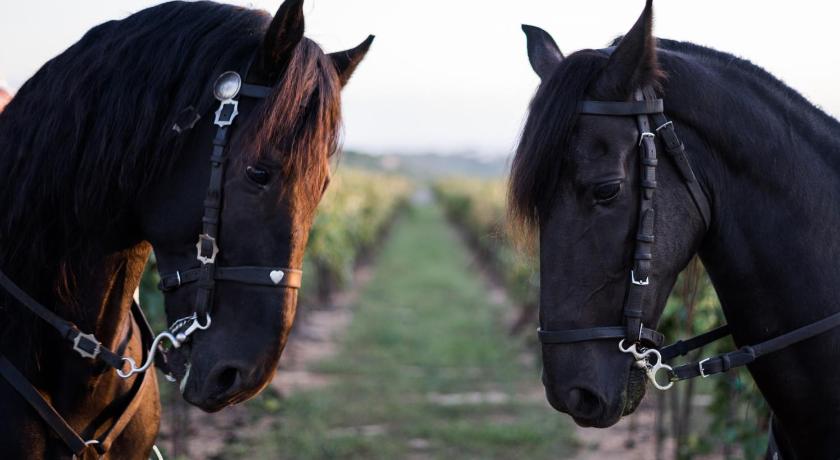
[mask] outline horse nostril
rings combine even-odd
[[[236,392],[241,383],[241,371],[237,367],[226,365],[218,365],[212,372],[208,383],[212,386],[210,393],[218,398],[231,395]]]
[[[598,417],[604,408],[598,396],[586,389],[576,387],[569,390],[566,399],[566,406],[572,416],[589,419]]]

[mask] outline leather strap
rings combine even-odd
[[[614,326],[612,327],[600,327],[584,329],[577,329],[558,331],[549,331],[538,329],[538,336],[541,343],[546,344],[562,344],[575,343],[593,340],[626,339],[626,328],[623,326]],[[664,341],[664,336],[660,333],[654,330],[643,327],[640,334],[640,339],[642,343],[649,346],[658,348]]]
[[[755,345],[742,347],[741,349],[699,361],[674,367],[671,380],[683,380],[700,376],[704,377],[727,371],[732,368],[746,365],[751,363],[761,356],[781,350],[795,344],[822,334],[840,326],[840,313],[836,313],[831,316]]]
[[[122,356],[118,355],[103,345],[91,334],[83,334],[76,325],[61,318],[56,314],[35,300],[20,288],[0,270],[0,286],[13,297],[23,306],[55,329],[64,340],[72,344],[73,348],[84,357],[92,357],[101,361],[115,369],[122,369],[123,365]]]
[[[642,318],[650,289],[650,281],[653,244],[655,240],[654,223],[655,223],[654,194],[657,185],[656,180],[657,154],[653,135],[647,114],[637,114],[636,121],[640,135],[639,142],[639,208],[633,266],[628,283],[628,290],[623,309],[623,313],[627,340],[631,343],[641,342]],[[634,96],[637,102],[657,101],[651,87],[644,90],[637,90]]]
[[[676,134],[673,122],[669,121],[663,113],[652,114],[653,121],[657,125],[656,134],[662,141],[666,151],[670,155],[682,177],[684,183],[688,189],[694,203],[702,217],[707,229],[711,226],[711,209],[707,195],[705,194],[696,178],[687,155],[685,147]]]
[[[243,83],[240,88],[239,95],[259,99],[263,99],[270,95],[272,91],[272,87],[256,85],[251,84]]]
[[[113,442],[124,430],[139,408],[144,394],[152,383],[154,377],[149,377],[150,373],[145,372],[136,379],[130,391],[130,399],[128,404],[113,424],[99,438],[86,442],[67,422],[28,380],[14,366],[7,358],[0,353],[0,374],[29,404],[39,415],[46,424],[57,434],[72,453],[77,456],[81,456],[88,447],[93,447],[101,456],[107,451]],[[132,315],[131,320],[141,329],[141,341],[144,351],[148,349],[153,339],[150,329],[144,327],[145,319],[139,306],[134,301],[131,309]]]
[[[662,358],[666,362],[675,357],[683,356],[692,351],[728,336],[731,334],[728,324],[712,330],[684,341],[680,340],[661,349],[660,354]]]
[[[296,269],[243,266],[241,267],[219,267],[215,269],[215,280],[228,281],[254,285],[287,287],[296,289],[301,287],[302,271]],[[161,291],[167,292],[172,291],[186,284],[198,281],[201,275],[201,268],[199,267],[172,274],[162,275],[158,286]],[[282,272],[282,279],[278,282],[273,281],[272,274],[277,272]]]
[[[0,354],[0,374],[30,405],[61,439],[75,456],[80,456],[87,447],[84,440],[72,429],[66,421],[44,398],[4,355]]]
[[[585,100],[578,105],[578,113],[583,114],[617,116],[625,116],[646,115],[664,112],[664,106],[663,99],[653,99],[622,102]]]

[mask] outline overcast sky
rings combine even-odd
[[[371,33],[377,36],[373,48],[344,93],[345,146],[378,153],[475,151],[484,155],[508,155],[515,145],[528,103],[538,82],[528,64],[520,23],[535,24],[551,32],[565,54],[581,48],[598,48],[629,28],[642,10],[644,0],[517,0],[306,0],[307,36],[321,43],[327,52],[353,47]],[[746,57],[770,71],[835,116],[840,114],[840,55],[837,51],[840,3],[811,0],[793,2],[778,0],[710,0],[695,2],[655,1],[656,36],[692,41]],[[109,19],[120,18],[159,2],[151,0],[4,0],[0,12],[0,73],[13,88],[18,87],[46,61],[77,41],[88,28]],[[275,11],[281,0],[232,1],[234,3]]]

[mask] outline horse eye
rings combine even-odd
[[[595,188],[593,194],[595,198],[598,202],[605,202],[609,201],[613,199],[618,195],[621,190],[621,182],[613,182],[599,185]]]
[[[253,166],[247,166],[246,169],[246,174],[249,179],[255,183],[259,185],[263,186],[267,185],[271,178],[270,173],[266,170],[262,168]]]

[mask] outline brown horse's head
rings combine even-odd
[[[340,92],[371,45],[372,36],[355,49],[328,55],[314,42],[304,37],[303,0],[286,0],[274,17],[246,10],[240,14],[257,15],[255,29],[230,27],[230,34],[254,34],[253,47],[244,51],[223,70],[249,69],[244,82],[271,88],[264,98],[239,97],[239,114],[231,128],[219,223],[217,270],[227,267],[300,267],[315,209],[329,180],[329,158],[336,152],[340,125]],[[253,396],[271,380],[295,316],[297,292],[293,287],[262,286],[253,283],[219,280],[212,291],[212,327],[193,334],[187,344],[172,353],[176,373],[185,399],[211,412]],[[153,245],[161,273],[171,275],[200,265],[196,258],[196,241],[206,217],[205,196],[210,175],[210,156],[217,131],[210,112],[184,133],[182,158],[140,206],[144,235]],[[200,281],[166,292],[167,314],[170,324],[195,313]],[[205,75],[201,84],[209,91],[218,74]]]

